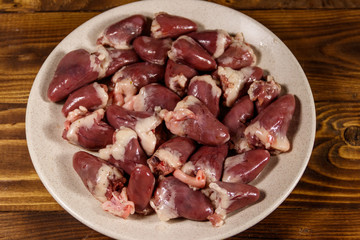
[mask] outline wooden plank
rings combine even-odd
[[[209,0],[212,2],[224,5],[238,10],[253,9],[327,9],[360,8],[360,1],[356,0],[331,1],[315,0],[299,0],[295,1],[279,0],[272,1],[262,0]]]
[[[15,180],[32,179],[36,178],[37,180],[37,175],[33,167],[25,140],[13,140],[8,139],[4,140],[0,140],[0,160],[1,158],[0,167],[0,180]]]
[[[0,5],[0,12],[23,12],[46,11],[104,11],[111,8],[123,5],[129,3],[139,1],[137,0],[113,0],[95,1],[97,0],[83,1],[70,0],[64,1],[51,1],[41,0],[37,1],[21,0],[14,1],[3,1]]]
[[[13,107],[15,108],[9,108],[3,109],[5,110],[0,109],[0,139],[25,139],[25,111],[26,111],[25,107],[19,108]]]
[[[4,139],[5,138],[10,139],[8,138],[15,139],[24,139],[25,137],[25,123],[12,123],[10,124],[0,124],[0,139]]]
[[[285,206],[293,206],[300,205],[322,207],[326,206],[337,207],[342,207],[346,206],[360,208],[360,170],[359,166],[360,160],[360,145],[351,145],[353,138],[359,138],[358,134],[349,134],[345,137],[344,133],[350,128],[360,128],[360,103],[342,103],[322,102],[316,104],[317,114],[317,130],[314,148],[307,168],[299,183],[285,203]]]
[[[359,186],[360,180],[360,171],[359,167],[353,167],[355,163],[359,163],[360,159],[360,155],[355,153],[359,150],[360,145],[351,145],[352,137],[358,137],[355,135],[345,136],[344,133],[351,127],[360,128],[360,116],[359,112],[360,108],[360,103],[349,103],[345,104],[341,103],[319,103],[316,105],[317,111],[317,116],[318,125],[314,150],[312,159],[314,159],[308,167],[325,177],[333,176],[337,183],[348,180],[350,185],[340,185],[337,187],[342,187],[351,188],[355,186]],[[351,150],[354,155],[350,159],[345,150]],[[351,180],[354,184],[350,184]]]
[[[360,235],[358,230],[360,226],[360,209],[333,209],[329,208],[325,209],[308,208],[301,208],[299,209],[278,209],[258,224],[244,232],[237,235],[229,239],[233,240],[238,239],[358,239]],[[338,228],[340,221],[341,223],[341,228]]]
[[[14,213],[8,212],[0,212],[0,239],[40,239],[95,239],[93,240],[102,239],[111,239],[104,236],[87,227],[81,223],[64,211],[55,211],[53,212],[18,212]]]
[[[14,1],[2,1],[0,4],[0,12],[22,12],[45,11],[102,11],[136,1],[137,0],[110,0],[98,1],[94,0],[82,1],[71,0],[63,1],[54,1],[40,0],[36,1],[22,0],[16,0]],[[281,0],[271,1],[263,0],[209,0],[207,1],[216,3],[240,10],[249,9],[323,9],[352,8],[360,8],[360,0],[355,0],[329,1],[315,0],[306,1],[304,0],[293,1]]]
[[[316,101],[360,101],[360,85],[353,82],[360,77],[360,63],[357,58],[360,54],[360,10],[331,10],[327,11],[311,10],[291,10],[287,11],[273,10],[266,11],[245,11],[245,13],[262,23],[281,38],[294,54],[302,66],[309,80]],[[33,80],[41,65],[53,48],[69,33],[79,25],[99,13],[37,13],[33,14],[0,14],[0,46],[2,50],[0,54],[0,99],[5,103],[26,103]]]
[[[12,104],[0,104],[0,124],[13,124],[21,122],[25,122],[25,118],[26,106],[25,104],[18,105]]]
[[[360,228],[360,209],[313,209],[303,208],[301,209],[278,209],[271,214],[261,222],[249,229],[235,236],[228,238],[229,240],[246,239],[356,239],[360,238],[358,229]],[[82,224],[64,211],[34,212],[28,212],[0,212],[0,238],[5,239],[44,239],[44,235],[48,239],[109,239]],[[337,228],[339,222],[343,222],[341,228]]]
[[[30,158],[25,140],[12,140],[9,139],[0,141],[0,211],[39,210],[45,211],[52,210],[58,210],[62,209],[47,191],[41,182],[33,166]]]
[[[52,197],[46,190],[39,179],[33,180],[26,179],[28,180],[8,181],[0,181],[0,211],[29,211],[27,210],[36,211],[52,211],[63,210],[60,206]]]

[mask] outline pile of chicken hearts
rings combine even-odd
[[[256,66],[256,55],[241,33],[232,36],[224,30],[198,30],[196,23],[186,18],[159,12],[151,20],[141,15],[134,15],[108,26],[98,38],[94,53],[80,48],[67,53],[60,61],[48,89],[49,101],[64,103],[62,112],[66,118],[62,138],[87,150],[75,153],[73,157],[73,167],[91,194],[102,203],[102,208],[117,216],[125,218],[134,213],[146,215],[155,211],[160,220],[166,221],[178,217],[199,221],[208,220],[215,226],[222,226],[227,214],[256,202],[259,198],[260,191],[249,183],[259,175],[270,159],[270,155],[289,151],[290,144],[286,134],[295,109],[294,95],[280,95],[281,87],[271,75],[265,76],[262,69]]]

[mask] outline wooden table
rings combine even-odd
[[[360,42],[360,0],[329,1],[311,0],[307,1],[265,0],[212,0],[218,3],[238,10],[256,19],[276,34],[292,51],[302,66],[309,80],[316,101],[317,129],[314,150],[307,168],[298,185],[282,205],[260,223],[229,239],[360,239]],[[25,134],[25,114],[27,101],[34,78],[45,59],[58,43],[77,26],[105,10],[134,1],[128,0],[81,1],[71,0],[64,1],[28,0],[3,0],[0,4],[0,239],[109,239],[85,226],[70,215],[58,205],[44,187],[34,169],[28,152]]]

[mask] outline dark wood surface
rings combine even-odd
[[[360,50],[360,0],[331,1],[319,0],[298,1],[276,0],[271,1],[259,0],[212,0],[212,1],[238,10],[256,19],[276,34],[292,51],[305,71],[311,86],[316,103],[317,125],[316,139],[313,152],[307,168],[299,183],[282,205],[260,223],[229,239],[360,239]],[[25,114],[27,101],[34,78],[47,56],[62,39],[79,25],[96,15],[108,9],[134,1],[96,0],[83,1],[3,0],[0,4],[0,239],[109,239],[77,221],[58,205],[44,187],[34,169],[28,152],[25,133]]]

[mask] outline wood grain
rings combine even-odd
[[[44,211],[51,210],[61,210],[61,208],[43,186],[32,164],[29,154],[25,137],[25,114],[26,104],[0,104],[0,191],[0,211],[9,211],[40,210]]]
[[[295,207],[300,204],[303,206],[323,207],[328,206],[339,208],[347,206],[360,209],[360,146],[355,146],[349,143],[344,136],[344,132],[348,129],[355,126],[360,127],[360,103],[341,103],[321,102],[316,104],[317,116],[317,129],[315,142],[313,152],[306,170],[300,182],[284,204],[288,207]]]
[[[50,210],[60,210],[61,208],[43,186],[32,164],[28,151],[25,139],[7,139],[5,140],[0,140],[0,211],[39,210],[45,211]]]
[[[0,141],[4,139],[25,139],[25,111],[26,105],[24,104],[0,104]]]
[[[104,236],[85,226],[68,214],[63,211],[57,211],[53,212],[49,211],[50,212],[18,212],[14,213],[4,212],[0,212],[0,239],[48,239],[111,239]]]
[[[327,9],[360,8],[360,1],[356,0],[330,1],[324,0],[299,0],[295,1],[281,0],[275,0],[271,1],[263,0],[209,0],[212,2],[224,5],[238,10],[251,9]]]
[[[228,239],[230,240],[243,239],[358,239],[360,236],[358,229],[360,228],[360,210],[318,209],[277,209],[265,219],[248,230]],[[12,213],[4,212],[0,212],[0,239],[44,239],[44,235],[48,239],[111,239],[88,228],[65,212],[61,211],[35,212],[31,213],[25,212],[18,212]],[[342,222],[342,229],[336,228],[339,221]],[[324,233],[324,229],[332,229]]]
[[[244,232],[237,235],[229,239],[233,240],[238,239],[358,239],[360,235],[358,230],[360,226],[360,210],[334,209],[320,209],[312,208],[310,209],[302,208],[300,209],[278,209],[258,224]],[[341,227],[338,226],[339,222],[341,222]]]
[[[39,0],[35,1],[23,0],[8,0],[0,2],[0,12],[23,12],[46,11],[102,11],[129,3],[136,2],[136,0],[108,0],[98,1],[94,0],[80,1],[75,0],[59,1]],[[356,8],[360,8],[360,0],[355,0],[329,1],[323,0],[300,0],[296,1],[280,0],[266,1],[268,0],[208,0],[209,2],[213,2],[239,10],[250,9],[319,9]]]

